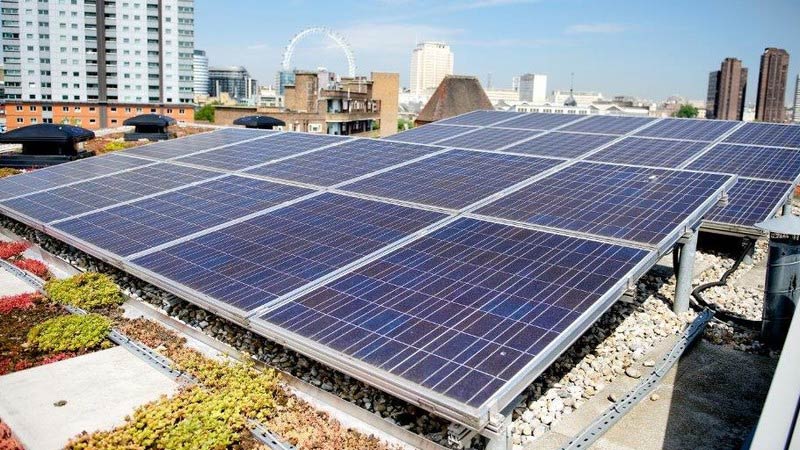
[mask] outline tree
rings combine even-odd
[[[674,117],[683,118],[696,118],[698,115],[698,109],[694,106],[690,104],[683,104],[673,115]]]
[[[207,104],[200,108],[195,112],[195,117],[194,117],[196,121],[207,121],[213,124],[215,117],[215,104]]]
[[[399,118],[398,121],[398,132],[406,131],[407,130],[413,128],[413,122],[409,120],[403,118]]]

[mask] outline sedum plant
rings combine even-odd
[[[108,275],[92,272],[87,272],[62,280],[52,279],[45,284],[45,289],[49,298],[58,303],[89,310],[94,309],[121,305],[125,300],[119,288]]]
[[[46,352],[81,351],[97,348],[102,345],[111,329],[111,320],[97,314],[89,314],[87,315],[70,315],[53,318],[35,326],[29,331],[27,339],[29,345],[41,351]]]

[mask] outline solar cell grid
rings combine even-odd
[[[100,157],[93,157],[89,158],[36,170],[0,179],[0,200],[22,195],[29,194],[33,192],[65,185],[94,177],[101,176],[120,171],[144,166],[152,163],[145,160],[127,157],[117,154],[113,154]]]
[[[348,140],[350,139],[340,136],[299,133],[284,133],[264,139],[246,142],[219,149],[180,158],[175,161],[195,164],[203,166],[226,170],[239,170],[280,158],[293,155],[331,144]]]
[[[628,137],[616,143],[587,157],[588,160],[625,164],[672,168],[676,168],[706,148],[710,144],[703,142],[669,140],[650,138]]]
[[[230,307],[243,311],[251,310],[385,246],[390,243],[415,232],[445,217],[443,214],[332,194],[323,194],[318,196],[135,259],[133,263],[219,300]]]
[[[507,148],[503,151],[522,153],[541,156],[545,156],[565,158],[569,159],[578,157],[588,152],[608,143],[613,140],[619,138],[616,136],[572,133],[552,132]]]
[[[447,138],[476,129],[475,127],[461,126],[441,126],[433,124],[426,125],[398,133],[387,138],[388,140],[412,143],[427,144],[433,143],[439,140]]]
[[[768,218],[781,200],[792,188],[791,183],[755,180],[740,177],[728,194],[729,199],[727,205],[719,205],[706,215],[705,221],[746,226],[751,226]]]
[[[460,150],[452,150],[447,152],[346,185],[342,189],[354,192],[451,209],[461,209],[479,200],[551,168],[562,162],[558,160]]]
[[[714,141],[734,127],[742,122],[715,120],[673,119],[662,119],[661,121],[650,126],[634,134],[638,136],[668,138],[684,140],[692,140],[708,142]]]
[[[4,206],[15,210],[44,223],[62,219],[112,205],[217,176],[218,173],[164,163],[154,165],[71,185],[2,202]]]
[[[510,128],[520,128],[534,130],[552,130],[569,123],[577,121],[586,117],[572,114],[529,113],[504,122],[495,126]]]
[[[598,301],[648,255],[646,251],[469,219],[460,219],[452,224],[262,316],[264,320],[359,360],[374,369],[381,369],[473,407],[479,407],[540,354],[546,346]]]
[[[479,209],[476,213],[578,232],[651,244],[657,244],[674,232],[731,179],[728,175],[631,167],[579,162]]]
[[[486,126],[494,124],[500,121],[508,119],[517,115],[522,115],[522,113],[514,112],[507,112],[487,110],[478,110],[462,115],[435,122],[441,124],[467,125],[476,126]]]
[[[687,166],[688,169],[706,171],[710,171],[730,173],[748,177],[761,178],[784,181],[794,181],[800,174],[800,151],[765,147],[732,145],[728,144],[718,144]]]
[[[276,132],[268,130],[259,130],[239,128],[226,128],[213,131],[186,136],[181,138],[158,142],[135,148],[126,151],[127,154],[161,160],[167,159],[230,144],[244,140],[267,136]]]
[[[537,135],[540,132],[525,130],[518,130],[491,128],[483,128],[468,134],[447,139],[436,144],[446,147],[454,147],[483,150],[497,150],[514,143]]]
[[[307,189],[236,176],[225,177],[182,189],[59,223],[55,228],[122,257],[130,255],[273,206],[314,192]]]
[[[747,123],[726,138],[724,142],[731,142],[747,144],[775,146],[783,147],[800,148],[800,126],[796,125],[783,124],[751,123]]]
[[[561,130],[565,131],[586,132],[623,135],[639,128],[655,120],[654,118],[613,116],[595,116],[568,126]]]
[[[364,139],[360,139],[326,149],[246,171],[249,173],[287,180],[307,183],[319,186],[329,186],[431,153],[442,148],[436,147]]]

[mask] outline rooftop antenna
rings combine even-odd
[[[571,76],[570,91],[570,92],[571,97],[573,93],[574,81],[574,72],[571,72]]]
[[[492,73],[490,72],[488,72],[487,81],[487,89],[492,89]]]

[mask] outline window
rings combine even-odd
[[[23,123],[24,119],[22,118],[17,118],[16,121],[18,123]]]
[[[37,111],[37,107],[34,105],[32,105],[29,107],[30,111],[34,111],[33,112]]]
[[[21,111],[23,110],[23,106],[19,105],[16,106],[16,111]]]

